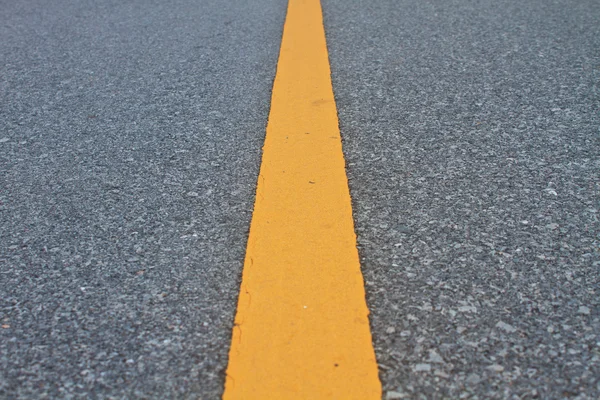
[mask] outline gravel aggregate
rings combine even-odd
[[[231,2],[72,0],[0,2],[0,310],[0,398],[217,399],[221,395],[229,341],[286,6],[286,1]],[[376,352],[386,399],[600,399],[600,5],[597,1],[437,0],[323,0],[326,32]]]
[[[600,3],[595,1],[437,0],[375,0],[370,2],[323,0],[334,88],[338,108],[374,340],[385,396],[389,399],[527,399],[600,399],[600,93]]]
[[[0,399],[69,399],[217,399],[221,393],[247,235],[285,11],[285,2],[265,0],[255,2],[122,0],[0,1],[0,266]]]

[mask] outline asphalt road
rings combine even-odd
[[[0,398],[146,398],[217,399],[222,392],[227,356],[286,4],[285,0],[229,1],[13,1],[0,0]],[[326,33],[374,340],[385,398],[600,398],[600,3],[593,1],[452,0],[448,1],[323,0]]]
[[[600,4],[596,1],[423,1],[417,0],[364,2],[323,0],[333,79],[347,163],[363,269],[382,384],[392,398],[491,398],[600,399],[600,111]]]
[[[0,7],[0,121],[0,306],[2,323],[11,327],[0,330],[0,398],[219,398],[222,386],[260,158],[286,6],[284,1],[235,2],[209,1],[64,1],[48,3],[39,1],[3,1]]]

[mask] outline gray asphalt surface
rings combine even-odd
[[[393,0],[362,1],[323,0],[326,30],[359,241],[381,379],[388,398],[600,399],[600,122],[600,2],[592,1],[451,0],[447,1]]]
[[[217,399],[221,392],[247,234],[286,6],[284,1],[225,2],[221,1],[48,1],[0,1],[0,324],[0,398],[92,398]]]
[[[217,399],[221,395],[231,329],[286,5],[285,1],[230,2],[77,0],[0,2],[0,399],[75,398]],[[374,338],[385,398],[600,399],[600,3],[595,1],[383,0],[323,0],[331,63]]]

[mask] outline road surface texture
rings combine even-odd
[[[498,0],[402,1],[380,0],[371,2],[323,0],[333,79],[345,152],[375,345],[384,392],[391,398],[491,398],[600,399],[600,131],[600,2]]]
[[[232,327],[287,2],[283,0],[230,1],[54,0],[0,1],[0,398],[218,399],[222,394]],[[600,8],[598,1],[440,0],[322,0],[332,73],[374,341],[384,398],[433,399],[595,399],[600,398]]]
[[[284,1],[231,2],[213,1],[63,1],[49,3],[37,1],[3,1],[0,7],[0,120],[0,303],[2,323],[10,328],[0,329],[0,398],[191,398],[218,399],[222,386],[260,158],[286,6]]]

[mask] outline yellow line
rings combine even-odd
[[[319,0],[289,0],[288,10],[277,69],[258,185],[229,356],[224,399],[381,399],[381,389],[369,327],[368,314],[353,225],[352,212],[330,75],[328,56]]]

